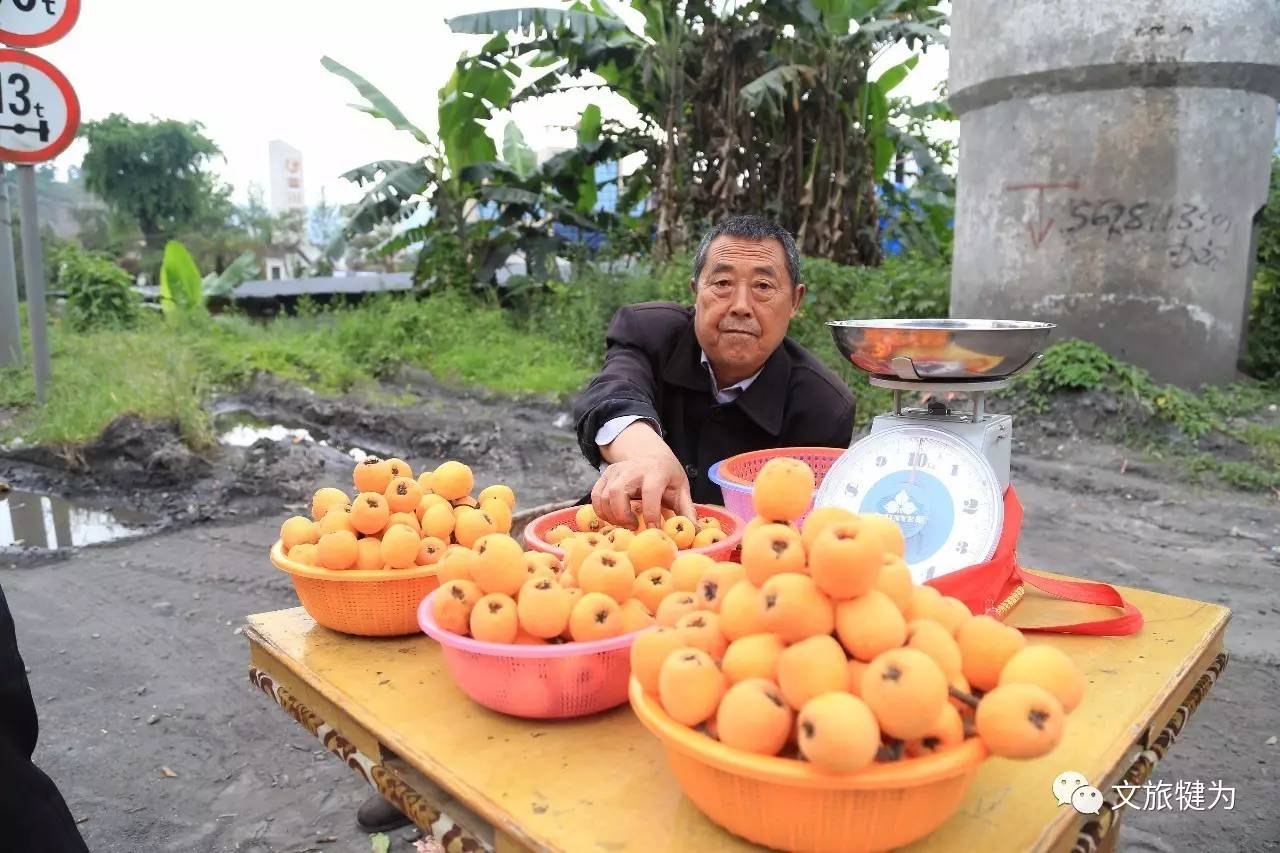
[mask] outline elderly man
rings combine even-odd
[[[575,416],[580,446],[592,465],[607,463],[590,496],[597,515],[615,524],[631,519],[631,500],[641,500],[646,521],[657,524],[663,505],[692,518],[692,502],[722,503],[722,494],[707,472],[716,461],[747,451],[786,446],[849,446],[855,402],[847,386],[803,347],[785,336],[789,325],[804,298],[796,242],[784,228],[761,216],[738,216],[722,221],[703,237],[694,260],[691,287],[693,307],[663,301],[626,306],[616,314],[608,331],[605,365],[576,401]]]

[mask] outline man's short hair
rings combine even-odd
[[[696,282],[699,278],[706,262],[709,247],[717,237],[726,236],[759,241],[771,239],[778,241],[783,249],[788,273],[793,287],[799,282],[800,266],[799,252],[793,236],[781,225],[766,217],[755,215],[736,215],[722,220],[707,232],[700,242],[693,261],[693,277]]]

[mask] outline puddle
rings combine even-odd
[[[368,454],[358,447],[346,447],[332,443],[322,435],[313,434],[309,429],[301,426],[293,426],[260,418],[245,409],[233,409],[216,413],[213,419],[214,428],[218,436],[218,442],[226,446],[249,447],[264,438],[274,442],[311,443],[328,447],[332,446],[359,461]]]
[[[144,513],[122,508],[103,510],[79,505],[60,497],[36,494],[19,490],[13,490],[0,496],[0,546],[20,546],[53,549],[95,544],[138,535],[157,519]]]

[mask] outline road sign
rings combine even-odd
[[[80,109],[75,93],[66,77],[50,63],[24,51],[0,49],[0,160],[23,164],[40,163],[54,158],[73,141],[79,125]],[[14,0],[0,0],[0,4],[10,3]]]
[[[66,35],[74,26],[80,10],[80,0],[0,0],[0,42],[17,47],[31,48],[51,44]]]

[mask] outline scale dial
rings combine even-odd
[[[994,553],[1003,525],[1003,494],[996,474],[988,460],[967,442],[939,428],[909,425],[882,430],[857,442],[836,461],[825,476],[815,498],[815,507],[836,506],[854,512],[887,515],[899,525],[905,537],[905,558],[916,584],[988,560]]]

